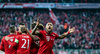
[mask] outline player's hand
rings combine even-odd
[[[10,38],[9,37],[5,37],[5,39],[7,42]]]
[[[69,30],[67,30],[71,33],[75,31],[75,27],[71,28],[70,27],[69,25]]]
[[[36,25],[39,25],[39,21],[41,20],[37,19]]]

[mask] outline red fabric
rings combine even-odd
[[[40,47],[38,53],[39,54],[53,54],[52,47],[53,47],[55,38],[59,37],[58,36],[57,34],[53,32],[50,34],[49,35],[46,31],[42,30],[41,29],[40,34],[41,34],[43,35],[39,36],[40,40]]]
[[[29,35],[25,34],[21,34],[23,35],[20,35],[16,37],[19,41],[18,45],[17,42],[16,45],[18,46],[17,49],[17,54],[30,54],[30,50],[32,39]]]
[[[37,54],[38,52],[39,47],[34,40],[33,40],[31,44],[31,54]],[[32,33],[32,30],[30,30],[30,33]],[[39,43],[38,42],[38,44],[39,44]]]
[[[14,35],[8,35],[4,37],[3,38],[1,42],[0,49],[0,50],[4,50],[5,52],[5,54],[16,54],[16,51],[17,49],[10,45],[9,42],[10,41],[10,42],[14,42],[16,37],[16,35],[12,34]],[[8,42],[5,40],[5,37],[10,37],[10,40]]]
[[[17,35],[21,35],[23,33],[19,33],[17,30],[16,33]]]
[[[38,52],[39,46],[33,41],[32,40],[31,47],[31,54],[37,54]]]

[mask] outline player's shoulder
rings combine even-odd
[[[9,36],[7,35],[3,37],[2,40],[5,40],[5,37]]]
[[[40,30],[40,33],[45,33],[47,31],[43,30]]]
[[[58,33],[52,32],[52,34],[56,34]]]
[[[58,34],[54,32],[52,32],[52,35],[55,36],[57,35],[58,37]]]
[[[19,38],[23,35],[16,35],[16,38]]]

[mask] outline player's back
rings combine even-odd
[[[30,50],[31,42],[32,40],[30,36],[26,34],[21,34],[23,35],[19,35],[17,38],[19,41],[17,50],[17,54],[30,54]]]
[[[13,47],[9,44],[9,40],[10,42],[14,42],[16,37],[16,35],[14,34],[10,35],[6,35],[8,36],[3,37],[2,41],[4,45],[4,48],[5,54],[16,54],[16,51],[17,49]],[[11,38],[7,41],[6,42],[5,37],[8,37]],[[2,43],[1,42],[1,44],[2,44]]]

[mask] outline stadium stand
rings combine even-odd
[[[0,0],[0,3],[6,3],[4,2],[11,3],[100,3],[100,1],[98,0]]]
[[[82,10],[84,9],[80,10],[61,10],[53,9],[54,12],[57,17],[59,22],[60,22],[60,25],[55,24],[54,27],[54,32],[58,33],[59,35],[67,31],[68,30],[68,26],[72,26],[71,27],[75,26],[76,30],[73,34],[74,35],[71,35],[62,40],[59,40],[55,41],[54,48],[61,49],[99,49],[100,47],[100,13],[97,8],[96,11],[92,10]],[[41,23],[45,25],[46,23],[50,21],[50,17],[48,9],[33,9],[35,10],[29,9],[23,9],[25,10],[21,9],[2,9],[4,10],[0,10],[0,39],[4,36],[8,34],[9,34],[8,31],[9,26],[13,24],[14,25],[18,27],[18,24],[22,22],[25,23],[28,28],[30,28],[30,24],[33,22],[31,21],[32,19],[36,20],[38,15],[39,16],[40,16],[39,18],[41,19]],[[66,26],[67,28],[64,27]],[[62,30],[64,31],[61,31]],[[59,31],[61,32],[58,32]]]

